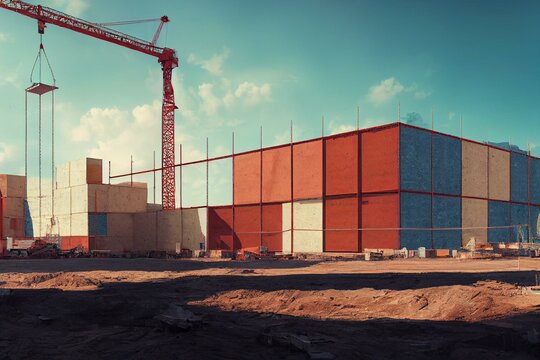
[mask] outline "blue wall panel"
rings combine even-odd
[[[531,203],[540,204],[540,160],[538,159],[531,158],[530,169],[530,175],[531,199]]]
[[[26,201],[28,200],[24,200],[24,212],[25,232],[25,236],[28,237],[33,237],[34,235],[33,222],[32,220],[28,202]]]
[[[433,228],[461,228],[461,199],[456,197],[434,196],[433,199]],[[433,244],[435,249],[459,249],[461,246],[461,230],[435,230],[433,233]]]
[[[517,202],[528,202],[528,163],[527,156],[519,153],[511,152],[511,200]]]
[[[416,129],[405,126],[401,126],[400,139],[400,185],[402,190],[427,191],[431,191],[431,132]]]
[[[434,188],[434,192],[438,193],[456,195],[460,195],[461,193],[462,147],[461,142],[459,139],[439,134],[433,134],[433,166]]]
[[[401,207],[400,216],[401,228],[425,228],[430,229],[432,220],[431,217],[431,195],[410,193],[404,193],[401,193],[400,203]],[[405,247],[409,249],[417,249],[420,247],[432,248],[431,231],[425,230],[401,230],[400,239],[401,248]]]
[[[519,225],[528,224],[528,212],[529,206],[524,204],[511,204],[511,225]],[[528,234],[529,232],[527,227],[521,227],[521,236],[520,233],[520,227],[516,227],[511,229],[511,242],[516,242],[521,241],[528,242]]]
[[[488,227],[499,226],[506,226],[510,225],[510,204],[505,202],[495,201],[488,201]],[[488,231],[488,241],[493,243],[504,242],[509,242],[510,238],[510,232],[509,228],[495,229],[490,228]]]
[[[107,214],[89,214],[89,235],[92,236],[106,236],[107,234]]]
[[[536,242],[540,242],[540,236],[538,232],[538,221],[540,214],[540,207],[536,206],[531,206],[530,209],[531,234],[530,235],[532,241]]]

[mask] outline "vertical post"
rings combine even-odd
[[[322,170],[321,174],[322,178],[321,180],[322,188],[321,190],[322,196],[322,252],[324,252],[326,248],[326,175],[325,177],[326,171],[326,141],[324,137],[324,114],[322,120],[322,135],[321,142],[322,150]]]
[[[357,131],[359,130],[360,124],[360,111],[359,106],[357,106],[357,110],[356,125]]]
[[[133,155],[131,155],[130,160],[130,164],[131,170],[130,177],[131,187],[133,187]]]
[[[362,245],[363,228],[362,219],[362,162],[361,143],[362,139],[360,131],[357,131],[357,192],[357,206],[358,212],[357,225],[358,231],[357,229],[358,243],[358,252],[363,252]]]
[[[27,200],[28,194],[28,142],[28,92],[25,91],[25,197]]]
[[[259,170],[260,174],[259,185],[260,185],[259,190],[259,227],[260,234],[259,238],[260,242],[260,246],[263,246],[263,194],[262,196],[263,188],[263,128],[261,124],[260,129],[260,166]]]
[[[291,248],[290,250],[291,254],[294,254],[294,159],[293,152],[294,154],[293,139],[293,123],[291,120],[290,125],[290,174],[291,180],[290,203],[291,213],[290,228]]]
[[[183,209],[183,190],[182,185],[183,179],[182,181],[183,173],[183,155],[182,144],[180,144],[179,147],[179,205],[180,209]]]
[[[156,154],[154,149],[153,154],[153,202],[155,205],[156,201]]]
[[[432,249],[435,249],[435,245],[434,236],[435,233],[433,229],[434,227],[434,203],[435,199],[434,194],[434,178],[435,174],[434,165],[434,158],[433,160],[434,152],[434,110],[432,107],[431,116],[431,149],[430,153],[431,171],[431,228],[431,243]]]
[[[209,203],[209,141],[207,136],[206,141],[206,206],[208,209]]]
[[[110,186],[111,182],[111,162],[109,159],[108,174],[108,183]]]
[[[531,149],[529,141],[528,144],[528,199],[527,226],[527,235],[528,233],[527,241],[528,243],[532,242],[531,237],[532,237],[531,224],[531,216],[530,212],[531,202],[531,181],[530,177],[531,171]]]
[[[54,214],[55,196],[54,198],[56,181],[55,170],[55,124],[54,101],[54,89],[51,93],[51,123],[51,213],[52,217],[51,228],[54,223]],[[52,227],[51,232],[52,234]]]
[[[234,131],[232,134],[232,168],[232,207],[231,205],[232,213],[232,225],[231,229],[232,241],[232,249],[234,252],[235,248],[235,140]]]
[[[463,117],[461,114],[460,119],[460,136],[462,140],[463,138]]]
[[[398,117],[397,121],[400,122],[401,122],[401,111],[400,102],[398,102],[398,106],[397,113]]]
[[[324,115],[322,115],[321,122],[322,136],[324,139],[325,133],[325,128]]]

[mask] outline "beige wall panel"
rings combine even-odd
[[[308,201],[296,201],[293,206],[294,218],[294,231],[293,244],[295,253],[310,252],[316,253],[323,252],[323,235],[322,231],[310,231],[296,230],[299,229],[304,229],[323,230],[323,205],[322,200],[310,200]]]
[[[71,230],[72,236],[87,236],[89,235],[89,231],[88,214],[86,213],[81,213],[77,214],[72,214],[71,219]]]
[[[157,245],[158,243],[158,250],[163,250],[171,252],[175,252],[177,245],[181,246],[182,240],[182,215],[181,210],[173,210],[171,211],[162,211],[158,212],[158,230],[157,234],[158,238]]]
[[[20,197],[22,198],[26,196],[26,182],[24,176],[18,176],[14,175],[0,174],[0,190],[2,197]]]
[[[93,204],[91,208],[89,201],[89,189],[88,185],[84,185],[78,186],[71,187],[71,213],[84,213],[93,212]],[[92,196],[92,200],[94,199]]]
[[[68,162],[57,166],[56,173],[56,188],[58,189],[62,189],[70,187],[70,163]]]
[[[109,190],[111,187],[111,185],[103,185],[89,184],[88,187],[88,203],[90,212],[97,212],[99,213],[110,212],[109,205]]]
[[[134,227],[134,218],[133,214],[119,213],[108,213],[107,216],[107,235],[113,237],[133,237]]]
[[[72,212],[71,205],[71,188],[60,188],[55,190],[55,201],[54,205],[55,209],[55,215],[61,216],[62,215],[68,215]],[[76,211],[79,212],[84,212],[82,211]]]
[[[283,203],[282,206],[282,251],[285,254],[291,254],[291,240],[292,236],[291,225],[291,203]]]
[[[487,242],[488,211],[488,201],[486,200],[471,199],[463,198],[462,201],[462,227],[465,228],[462,232],[462,245],[465,246],[470,241],[473,236],[476,240],[476,243],[483,243]],[[483,229],[465,229],[471,227],[480,227]]]
[[[95,238],[96,250],[109,250],[115,254],[121,254],[128,251],[131,251],[133,247],[133,241],[132,237],[112,236],[99,236]]]
[[[462,196],[468,196],[481,197],[486,198],[488,186],[487,181],[488,162],[487,151],[487,146],[466,141],[462,141]]]
[[[489,194],[488,198],[498,200],[503,200],[508,201],[510,198],[510,152],[492,148],[488,148],[489,158]]]
[[[207,247],[206,238],[207,240],[207,208],[200,208],[198,209],[186,209],[182,210],[182,229],[183,233],[182,240],[182,248],[186,248],[192,250],[200,250],[200,243],[204,244],[205,250]]]
[[[146,212],[147,208],[147,191],[146,187],[137,187],[121,186],[115,185],[117,186],[110,186],[109,191],[108,208],[108,212],[127,212],[131,213],[142,212]]]
[[[155,249],[156,247],[157,227],[156,229],[157,216],[157,212],[153,213],[140,213],[134,214],[134,222],[133,245],[133,251],[146,251]]]
[[[58,233],[61,236],[70,236],[72,235],[71,230],[71,216],[69,215],[60,215],[56,216],[56,225],[53,229],[54,233]]]

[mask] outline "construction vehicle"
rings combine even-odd
[[[60,238],[19,239],[8,237],[7,240],[7,251],[10,256],[15,257],[44,257],[49,258],[58,256],[60,253]]]

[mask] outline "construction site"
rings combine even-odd
[[[431,359],[435,358],[540,359],[540,158],[508,142],[477,141],[400,121],[401,114],[379,126],[361,127],[357,118],[356,129],[326,135],[323,117],[321,136],[295,142],[291,123],[288,143],[263,147],[261,123],[260,146],[247,151],[235,152],[235,133],[228,154],[210,157],[206,139],[206,157],[183,162],[182,144],[175,144],[175,112],[182,104],[175,102],[172,73],[180,64],[175,49],[156,45],[169,17],[124,23],[158,22],[158,29],[152,41],[142,40],[110,28],[123,23],[93,23],[48,7],[15,0],[0,0],[0,11],[37,21],[40,44],[29,86],[19,94],[25,97],[24,174],[8,174],[0,168],[0,360],[95,358],[226,359]],[[61,91],[42,43],[47,27],[59,27],[156,58],[162,71],[161,163],[139,171],[119,172],[110,160],[91,157],[55,163],[55,145],[62,141],[55,133],[55,93]],[[217,175],[227,187],[230,203],[213,204],[209,199],[213,163],[227,168]],[[186,194],[193,195],[189,182],[199,182],[201,206],[183,205]],[[29,150],[29,124],[39,123],[38,156]],[[186,180],[184,174],[197,167],[199,178]],[[39,101],[39,113],[29,113],[28,103]],[[46,118],[51,138],[41,135]],[[50,153],[47,162],[43,154],[45,142]],[[139,180],[153,177],[153,184]],[[51,81],[42,80],[49,70]],[[157,187],[162,200],[155,199]]]

